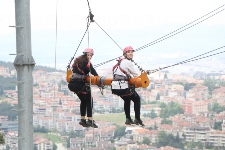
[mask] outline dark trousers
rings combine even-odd
[[[79,98],[81,102],[80,105],[80,112],[81,116],[86,116],[86,111],[87,113],[87,117],[92,117],[92,113],[93,103],[92,99],[91,94],[90,92],[87,92],[87,94],[77,93],[76,94]]]
[[[112,89],[112,93],[117,95],[121,97],[124,101],[124,109],[126,117],[126,118],[131,119],[130,112],[130,104],[131,100],[133,101],[134,105],[135,118],[139,120],[140,120],[140,106],[141,108],[140,98],[136,91],[132,91],[134,92],[130,95],[125,96],[121,96],[119,95],[123,95],[125,92],[126,94],[128,89]]]
[[[92,117],[93,100],[92,99],[90,91],[90,87],[86,86],[86,84],[84,82],[80,81],[73,81],[68,84],[68,88],[75,93],[76,93],[76,94],[79,98],[81,102],[80,105],[80,112],[81,116],[86,116],[86,112],[87,113],[87,117]]]

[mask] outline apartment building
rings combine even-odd
[[[215,131],[208,134],[208,142],[211,146],[218,147],[224,147],[225,145],[225,131]]]
[[[201,142],[206,143],[208,138],[207,135],[209,134],[210,130],[210,128],[206,127],[192,126],[194,127],[190,127],[183,130],[184,132],[185,140],[188,142],[193,142],[191,141],[197,142]]]
[[[200,115],[200,114],[208,111],[208,103],[210,102],[206,101],[196,101],[185,100],[181,102],[183,103],[182,104],[181,106],[184,111],[185,114],[191,114]]]

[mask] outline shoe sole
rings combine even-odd
[[[91,124],[88,124],[87,123],[88,127],[98,128],[97,124],[96,126],[95,126]]]
[[[87,126],[89,127],[98,128],[97,126]]]
[[[85,127],[89,127],[89,125],[85,125],[81,123],[78,123],[82,126]]]
[[[136,123],[133,124],[138,125],[139,125],[143,127],[146,126],[144,124]]]

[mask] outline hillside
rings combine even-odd
[[[56,72],[54,71],[62,72],[62,70],[58,70],[50,67],[45,66],[41,66],[37,65],[37,67],[35,64],[34,71],[38,70],[42,70],[48,72]],[[2,66],[6,68],[9,68],[10,70],[14,70],[15,68],[13,64],[13,62],[8,62],[0,61],[0,66]]]

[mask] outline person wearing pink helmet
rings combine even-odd
[[[90,85],[87,83],[85,83],[85,80],[88,74],[90,73],[95,76],[98,76],[98,74],[90,62],[91,59],[94,54],[94,52],[92,48],[87,48],[83,50],[83,55],[80,56],[75,59],[73,64],[72,67],[73,74],[68,85],[68,88],[78,96],[81,102],[80,105],[80,109],[81,119],[79,123],[81,125],[84,127],[90,127],[98,128],[98,127],[95,123],[95,122],[92,118],[92,113],[93,103],[90,89]],[[87,116],[88,120],[85,119],[86,114],[87,112]]]
[[[140,97],[136,91],[134,86],[128,84],[128,82],[129,78],[134,77],[138,77],[138,73],[131,61],[133,57],[133,55],[134,49],[130,46],[128,46],[123,49],[123,54],[124,58],[118,60],[118,62],[113,68],[113,78],[111,86],[112,93],[121,97],[124,101],[124,109],[126,117],[126,119],[125,124],[129,125],[134,124],[144,126],[144,125],[141,119],[140,118],[140,108],[141,106]],[[130,105],[131,99],[134,103],[135,118],[134,121],[131,119],[130,112]]]

